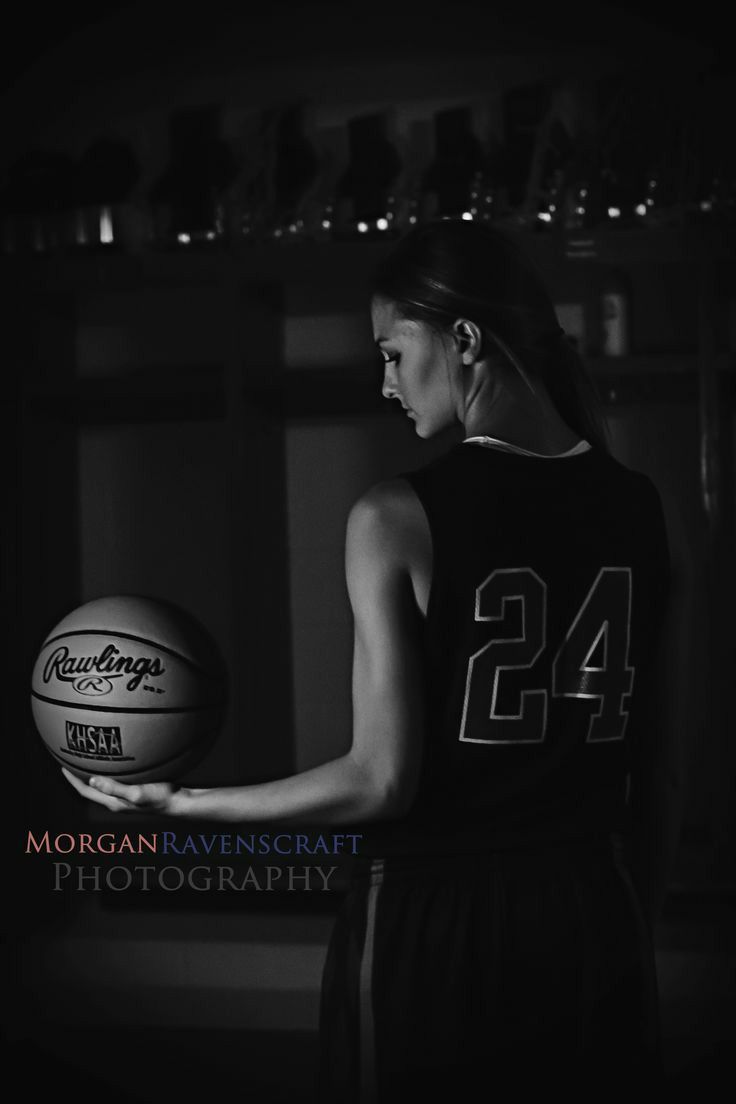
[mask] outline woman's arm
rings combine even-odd
[[[86,797],[115,811],[158,811],[175,816],[235,822],[244,821],[314,822],[335,824],[399,816],[412,800],[420,767],[422,716],[420,618],[414,599],[407,559],[408,531],[397,482],[377,485],[355,504],[349,516],[346,541],[346,578],[354,620],[353,699],[353,742],[347,754],[292,776],[262,784],[205,789],[175,789],[164,782],[130,786],[101,776],[86,784],[64,771],[71,784]]]

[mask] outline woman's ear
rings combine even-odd
[[[454,323],[452,329],[453,336],[457,344],[464,365],[469,366],[480,358],[482,343],[482,334],[480,328],[470,320],[459,318]]]

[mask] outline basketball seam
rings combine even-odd
[[[148,765],[139,764],[138,766],[124,770],[116,770],[114,777],[119,777],[123,775],[155,770],[172,763],[177,759],[182,758],[195,749],[200,750],[199,744],[195,741],[185,749],[163,760],[158,760]],[[47,749],[52,756],[66,767],[73,766],[91,775],[98,774],[106,775],[103,769],[89,770],[76,762],[70,763],[46,743]],[[206,755],[206,750],[202,748],[202,753]],[[72,758],[71,753],[68,754]]]
[[[99,706],[46,697],[31,689],[31,697],[43,702],[75,709],[99,712],[130,714],[162,714],[200,712],[205,710],[220,709],[224,707],[224,703],[212,703],[203,705],[174,707],[153,707]]]

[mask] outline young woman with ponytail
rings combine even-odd
[[[69,781],[85,796],[120,811],[140,809],[233,822],[349,824],[364,836],[327,954],[322,985],[320,1074],[315,1100],[342,1104],[437,1099],[472,1099],[525,1090],[563,1092],[571,1097],[659,1085],[660,1045],[652,931],[663,893],[664,871],[651,846],[650,802],[662,724],[657,660],[670,581],[669,554],[660,497],[650,480],[612,457],[593,385],[560,326],[547,291],[518,247],[501,234],[477,223],[445,220],[417,227],[397,243],[376,274],[371,310],[375,341],[385,362],[383,395],[401,403],[422,439],[459,424],[463,438],[431,463],[373,487],[354,505],[347,523],[346,574],[355,623],[352,746],[345,755],[297,775],[259,785],[189,791],[161,784],[127,787],[111,780]]]

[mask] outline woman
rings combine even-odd
[[[400,401],[422,439],[461,425],[464,439],[426,467],[375,486],[353,506],[347,524],[346,573],[355,626],[353,744],[348,754],[297,775],[260,785],[200,790],[67,778],[81,794],[114,810],[144,809],[212,820],[363,825],[364,846],[330,944],[322,991],[320,1101],[407,1100],[423,1092],[493,1091],[501,1086],[590,1090],[591,1083],[654,1084],[660,1067],[652,930],[665,876],[650,822],[660,770],[656,655],[669,587],[669,556],[660,499],[650,480],[610,457],[594,394],[542,284],[517,248],[501,235],[475,223],[443,221],[416,228],[399,243],[378,271],[372,307],[373,335],[385,361],[384,396]],[[612,842],[626,831],[626,866]]]

